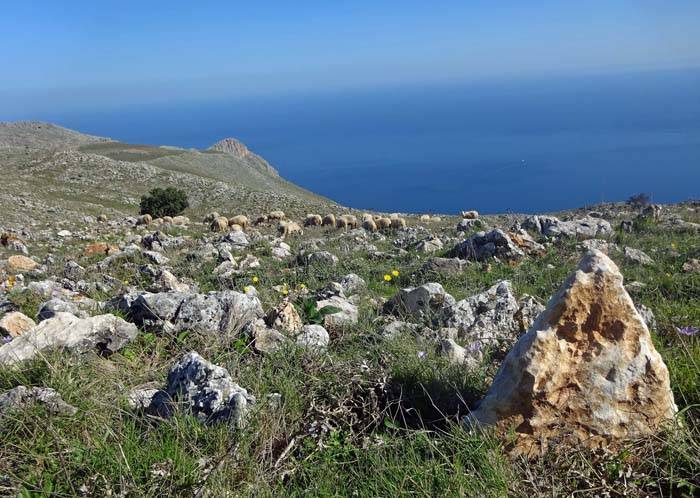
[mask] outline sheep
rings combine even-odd
[[[233,232],[236,232],[243,231],[243,228],[239,225],[234,223],[229,225],[229,229]],[[230,224],[230,219],[229,222]]]
[[[153,221],[153,217],[149,214],[144,214],[137,219],[136,224],[137,225],[150,225]]]
[[[285,219],[286,216],[284,212],[280,210],[276,210],[269,213],[268,218],[271,221],[277,221]]]
[[[164,224],[164,222],[163,218],[159,217],[152,220],[152,224],[155,225],[159,226]]]
[[[391,222],[391,227],[395,229],[405,229],[407,225],[406,224],[406,220],[402,218],[397,218],[399,219],[392,219]]]
[[[461,211],[461,215],[463,219],[475,219],[473,220],[479,219],[479,214],[476,210],[472,210],[470,211]]]
[[[290,236],[299,236],[303,235],[303,231],[301,227],[298,223],[289,221],[281,221],[277,226],[278,235],[283,239],[285,239]]]
[[[377,229],[377,225],[374,220],[370,219],[363,221],[362,227],[366,230],[370,232],[376,232],[378,228]]]
[[[217,212],[212,212],[204,217],[203,222],[204,224],[208,224],[213,222],[216,219],[220,217],[219,213]]]
[[[389,219],[393,220],[401,218],[399,217],[401,216],[397,213],[392,213],[389,215]]]
[[[650,204],[644,208],[641,214],[641,218],[650,218],[654,221],[658,223],[662,209],[661,205],[655,204]]]
[[[258,217],[255,222],[255,225],[259,225],[266,224],[268,221],[268,216],[266,215],[262,215]]]
[[[344,216],[340,216],[336,221],[336,226],[338,229],[342,229],[347,230],[348,226],[348,221],[346,220]]]
[[[221,216],[219,216],[211,222],[210,230],[214,232],[223,232],[227,230],[228,226],[228,218]]]
[[[356,216],[347,214],[339,217],[340,218],[344,219],[346,222],[346,226],[354,229],[358,228],[358,221]]]
[[[321,216],[317,214],[307,214],[306,218],[304,222],[304,226],[322,226],[323,222],[323,220]]]
[[[436,223],[438,223],[442,221],[442,218],[437,216],[433,216],[431,220]]]
[[[188,217],[184,216],[176,216],[172,218],[172,222],[174,225],[185,226],[189,224],[190,223],[190,219]]]
[[[430,215],[426,214],[424,214],[420,216],[420,221],[423,222],[429,222],[431,218],[430,219]]]
[[[378,230],[386,229],[391,228],[391,219],[384,217],[380,217],[375,220],[375,224],[376,224]]]
[[[228,220],[229,226],[235,224],[239,225],[244,231],[249,225],[249,219],[244,215],[239,215],[233,217]]]
[[[362,216],[362,219],[363,223],[367,221],[371,221],[374,219],[372,214],[366,213],[365,212]]]
[[[105,214],[101,214],[97,216],[96,221],[102,223],[107,222],[108,220],[107,216]]]
[[[165,216],[162,218],[162,222],[164,223],[173,224],[173,218],[170,216]]]
[[[328,226],[335,227],[336,225],[336,220],[335,215],[331,214],[328,214],[322,218],[322,226]]]

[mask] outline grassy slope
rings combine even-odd
[[[685,425],[655,437],[633,442],[622,452],[555,451],[535,461],[510,460],[490,434],[468,434],[458,423],[458,416],[485,393],[496,366],[487,359],[481,368],[470,372],[447,364],[428,340],[408,335],[382,342],[375,334],[379,311],[370,298],[393,295],[397,288],[434,280],[415,271],[427,256],[413,252],[379,263],[368,260],[365,253],[346,252],[347,240],[336,238],[336,232],[307,231],[307,236],[329,239],[324,248],[341,257],[337,267],[295,267],[270,260],[268,247],[260,243],[248,251],[261,257],[262,267],[234,280],[220,280],[211,275],[211,264],[172,254],[174,271],[181,279],[198,281],[202,290],[250,286],[254,275],[266,310],[281,299],[272,287],[286,282],[291,290],[303,284],[313,291],[349,272],[356,272],[369,283],[369,294],[363,299],[359,324],[333,332],[328,354],[316,355],[293,349],[267,356],[256,355],[238,336],[218,338],[193,336],[173,337],[142,334],[136,342],[109,360],[54,355],[15,371],[0,371],[0,389],[20,384],[51,386],[81,410],[75,418],[50,416],[40,406],[4,421],[4,436],[0,451],[0,483],[11,489],[20,484],[29,496],[78,496],[82,486],[90,497],[122,492],[127,496],[192,496],[204,485],[212,496],[468,496],[693,496],[700,477],[700,338],[679,337],[674,327],[689,324],[700,325],[700,275],[681,273],[680,266],[689,258],[700,258],[697,235],[641,223],[633,234],[616,233],[613,242],[642,249],[653,257],[656,264],[642,268],[614,255],[628,282],[635,279],[648,284],[634,300],[652,307],[659,323],[653,337],[670,370],[674,392]],[[225,366],[237,382],[254,393],[259,402],[245,431],[226,426],[206,427],[184,415],[164,422],[135,415],[125,406],[124,395],[131,388],[152,380],[162,386],[168,369],[180,355],[194,349],[213,362]],[[458,298],[482,291],[500,278],[512,279],[517,294],[528,293],[545,302],[579,261],[581,253],[574,242],[563,242],[550,247],[542,258],[532,258],[517,267],[494,263],[489,272],[474,264],[459,276],[438,280]],[[141,260],[134,260],[114,269],[113,275],[141,288],[148,284],[136,269]],[[29,314],[36,312],[36,300],[27,295],[14,297]],[[265,400],[270,393],[281,393],[283,402],[277,409]],[[381,277],[396,268],[400,277],[388,285]],[[688,221],[698,221],[698,213],[678,209]],[[390,251],[391,238],[376,245]],[[425,359],[418,359],[418,351],[427,351]]]

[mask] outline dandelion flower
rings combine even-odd
[[[676,243],[674,242],[672,242],[671,245],[672,248],[676,248]]]
[[[392,280],[392,279],[391,275],[387,274],[385,274],[383,278],[384,278],[384,280],[388,282]]]
[[[249,291],[249,287],[247,286],[246,285],[243,289],[244,293],[248,293]]]
[[[666,278],[671,278],[671,274],[669,273],[667,273],[665,274]]]
[[[301,285],[300,283],[300,288],[302,289],[306,289],[306,286],[303,282]]]
[[[284,295],[287,295],[289,293],[287,289],[285,287],[282,291],[283,296]]]
[[[399,272],[398,270],[394,270],[391,272],[394,277],[398,277],[399,276]]]
[[[128,285],[129,283],[129,281],[127,280],[125,280],[123,281],[124,285]]]
[[[260,280],[259,279],[257,276],[254,276],[252,279],[253,282],[256,283]]]

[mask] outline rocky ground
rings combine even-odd
[[[639,217],[639,210],[619,203],[544,216],[484,216],[478,219],[404,217],[408,226],[378,231],[307,226],[301,236],[280,239],[275,223],[248,226],[242,231],[213,232],[196,212],[183,224],[138,225],[136,218],[108,213],[106,217],[68,217],[61,223],[5,223],[0,251],[0,429],[0,496],[694,496],[700,476],[700,202],[664,206],[659,219]],[[302,225],[301,213],[288,216]]]

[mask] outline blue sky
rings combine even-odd
[[[4,109],[13,111],[101,105],[118,107],[156,101],[196,101],[270,93],[281,94],[300,91],[335,90],[372,86],[497,78],[509,78],[696,66],[700,65],[700,2],[680,0],[492,1],[292,1],[242,2],[229,1],[81,0],[4,2],[0,18],[0,120]]]

